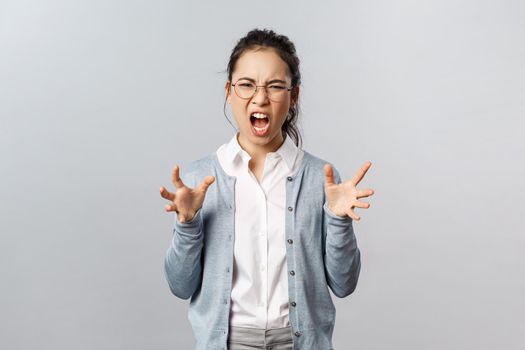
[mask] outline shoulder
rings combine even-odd
[[[196,179],[200,179],[207,175],[213,174],[216,162],[215,161],[215,153],[211,153],[191,161],[187,164],[180,170],[180,177],[182,178],[183,182],[188,183],[193,188],[196,184]]]
[[[339,182],[340,178],[339,172],[333,163],[307,151],[303,150],[304,152],[304,156],[303,160],[305,163],[305,176],[312,176],[317,178],[321,177],[324,182],[324,164],[331,164],[334,172],[334,177],[336,178],[336,182]]]
[[[215,167],[215,153],[211,153],[209,154],[201,157],[190,162],[187,166],[188,171],[192,173],[208,173],[210,169]]]

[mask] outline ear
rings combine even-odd
[[[296,86],[292,88],[291,93],[291,106],[289,107],[294,107],[297,103],[298,102],[300,87],[298,86]]]
[[[229,104],[230,102],[230,98],[231,84],[230,86],[231,82],[230,81],[226,81],[225,86],[225,97],[228,102]]]

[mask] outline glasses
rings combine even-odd
[[[294,86],[288,87],[281,83],[272,83],[268,85],[264,85],[258,86],[254,82],[244,79],[239,79],[235,84],[231,84],[234,88],[234,90],[238,97],[245,99],[251,99],[256,93],[259,87],[265,88],[266,94],[271,101],[278,102],[283,102],[288,97],[288,93]]]

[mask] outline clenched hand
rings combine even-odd
[[[338,216],[349,216],[355,220],[360,220],[360,217],[352,210],[356,207],[363,208],[369,208],[371,204],[357,199],[373,195],[374,191],[370,188],[362,190],[358,190],[356,186],[362,179],[371,165],[371,161],[367,161],[361,168],[352,179],[336,184],[334,180],[333,169],[330,164],[324,164],[325,180],[325,192],[327,199],[327,207]]]
[[[210,175],[205,178],[198,187],[194,188],[189,187],[184,184],[179,175],[179,166],[175,165],[172,172],[172,182],[177,190],[174,193],[170,192],[164,187],[160,187],[160,195],[171,202],[164,207],[167,212],[174,211],[177,213],[179,221],[183,223],[192,219],[198,210],[202,207],[207,189],[215,181],[215,177]]]

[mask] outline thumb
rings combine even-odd
[[[201,184],[199,189],[203,192],[205,193],[210,185],[215,181],[215,177],[210,175],[205,178]]]
[[[325,187],[328,186],[333,185],[335,184],[333,170],[332,165],[327,163],[324,165],[325,181]]]

